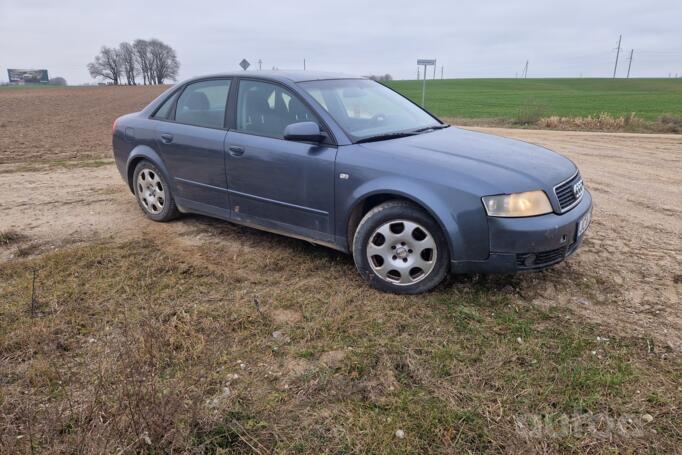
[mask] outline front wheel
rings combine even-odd
[[[359,273],[374,287],[383,291],[405,294],[418,294],[432,289],[444,279],[448,271],[449,257],[447,243],[440,227],[431,217],[418,207],[409,202],[396,200],[383,203],[369,211],[363,218],[358,226],[353,241],[353,257]]]

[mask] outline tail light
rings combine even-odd
[[[115,135],[117,123],[118,119],[117,119],[115,120],[114,121],[112,127],[112,135]]]

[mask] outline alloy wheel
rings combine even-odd
[[[378,227],[370,237],[366,248],[366,252],[369,264],[375,274],[384,280],[396,285],[407,286],[419,282],[428,276],[433,270],[436,264],[437,254],[436,242],[432,234],[423,226],[413,221],[399,219],[387,222]]]
[[[160,177],[155,171],[146,168],[139,172],[137,180],[137,189],[138,197],[145,208],[149,213],[158,214],[162,211],[166,202],[166,196],[163,182]]]

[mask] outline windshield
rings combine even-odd
[[[379,136],[391,136],[397,133],[413,132],[417,130],[433,127],[443,127],[441,123],[429,114],[402,96],[379,83],[371,80],[359,79],[341,79],[312,81],[299,83],[338,123],[351,138],[356,142]]]

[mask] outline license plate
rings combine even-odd
[[[590,211],[580,219],[578,223],[577,236],[578,237],[582,236],[587,229],[590,224],[591,220],[591,211]]]

